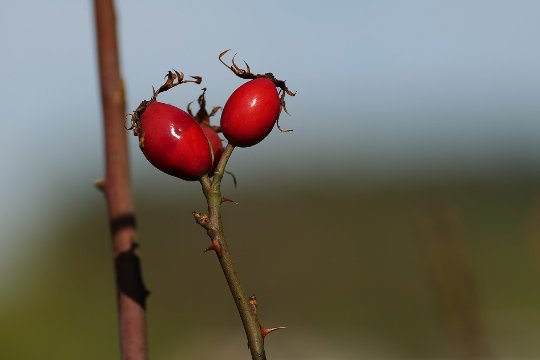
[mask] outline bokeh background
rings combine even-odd
[[[209,106],[223,105],[231,92],[243,82],[217,62],[218,53],[230,47],[257,72],[272,71],[299,94],[287,102],[291,116],[282,116],[282,125],[295,131],[284,134],[275,131],[257,147],[235,151],[229,165],[240,181],[236,190],[226,178],[224,192],[242,204],[225,208],[224,221],[240,275],[248,292],[258,294],[261,321],[268,325],[286,325],[289,329],[270,335],[266,350],[271,359],[537,359],[540,355],[539,221],[540,136],[539,2],[502,0],[410,1],[149,1],[119,0],[117,8],[123,70],[129,109],[134,109],[171,68],[204,77]],[[91,184],[103,175],[103,145],[91,1],[5,1],[0,12],[0,96],[3,110],[0,138],[0,359],[115,359],[119,356],[111,254],[104,200]],[[247,358],[243,330],[214,256],[200,255],[208,240],[189,213],[205,207],[198,184],[179,181],[154,170],[142,157],[135,138],[129,140],[145,282],[151,291],[148,307],[150,354],[153,359]],[[163,100],[183,108],[199,95],[201,86],[187,85],[163,95]]]

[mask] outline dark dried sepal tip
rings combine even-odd
[[[202,83],[202,77],[198,76],[189,76],[194,80],[185,80],[183,72],[179,72],[174,69],[172,71],[168,71],[167,75],[165,77],[166,81],[157,91],[153,90],[153,95],[152,99],[155,100],[158,94],[169,90],[174,87],[184,83],[192,82],[198,84]]]
[[[217,114],[217,112],[221,110],[223,108],[220,106],[216,106],[214,107],[213,107],[209,115],[211,117]]]
[[[199,109],[196,114],[193,114],[191,107],[191,105],[194,101],[190,102],[187,106],[187,110],[190,115],[194,117],[197,122],[212,128],[215,132],[221,132],[220,126],[210,126],[210,117],[214,116],[221,108],[221,106],[217,106],[212,109],[210,113],[207,112],[206,107],[206,103],[205,94],[208,88],[203,88],[201,94],[197,100],[199,107]]]
[[[218,258],[221,258],[222,256],[222,248],[217,239],[213,239],[211,243],[204,251],[204,253],[208,252],[209,251],[215,251]]]
[[[280,89],[279,93],[280,99],[280,113],[282,110],[286,113],[289,114],[286,108],[285,95],[295,96],[297,92],[295,91],[291,91],[286,85],[285,81],[277,79],[272,73],[258,74],[252,73],[250,68],[248,64],[244,61],[245,66],[246,64],[246,69],[240,68],[234,61],[236,54],[233,57],[231,61],[231,65],[227,65],[222,58],[231,49],[229,49],[220,53],[218,58],[221,63],[232,71],[234,74],[243,79],[250,79],[250,80],[263,77],[270,80]],[[278,123],[278,128],[283,132],[293,131],[291,130],[284,130],[280,128]]]
[[[127,116],[131,116],[130,127],[126,130],[133,130],[133,135],[135,136],[139,136],[140,134],[140,119],[143,113],[146,109],[152,100],[151,101],[143,100],[136,109],[135,111],[127,115]]]
[[[279,116],[278,119],[276,121],[276,125],[279,131],[282,132],[291,132],[294,130],[292,129],[284,129],[280,126],[279,121]]]

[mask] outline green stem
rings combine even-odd
[[[242,287],[226,242],[221,217],[221,207],[222,199],[220,187],[226,165],[228,160],[234,149],[234,145],[228,144],[223,153],[214,175],[212,181],[206,176],[201,179],[202,188],[208,203],[208,222],[206,226],[208,236],[210,240],[219,244],[220,252],[216,251],[218,259],[236,305],[244,327],[253,360],[266,360],[264,348],[264,342],[257,316],[253,311],[249,303],[249,299],[246,295]]]

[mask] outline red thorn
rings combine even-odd
[[[209,251],[215,251],[219,259],[220,258],[222,257],[222,250],[221,246],[217,240],[218,239],[213,239],[211,243],[204,251],[205,253]]]
[[[239,205],[239,202],[233,200],[229,198],[223,197],[221,199],[221,203],[230,202],[231,202],[236,205]]]
[[[269,334],[274,331],[282,329],[286,329],[286,327],[277,327],[267,328],[260,325],[260,329],[262,337],[264,338]]]

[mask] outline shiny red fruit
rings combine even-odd
[[[141,115],[138,133],[140,146],[144,154],[151,164],[160,170],[170,175],[186,180],[197,180],[203,175],[209,172],[212,166],[212,155],[208,140],[199,124],[189,114],[174,106],[155,101],[150,103]]]
[[[207,125],[201,124],[201,128],[202,128],[211,145],[213,153],[213,163],[212,168],[210,172],[211,174],[214,172],[217,165],[218,164],[224,150],[222,142],[217,132]]]
[[[261,77],[250,81],[237,88],[231,95],[224,106],[221,118],[221,129],[226,139],[233,145],[241,147],[247,147],[252,146],[260,142],[269,134],[277,120],[280,112],[280,99],[276,88],[273,82],[267,78]]]

